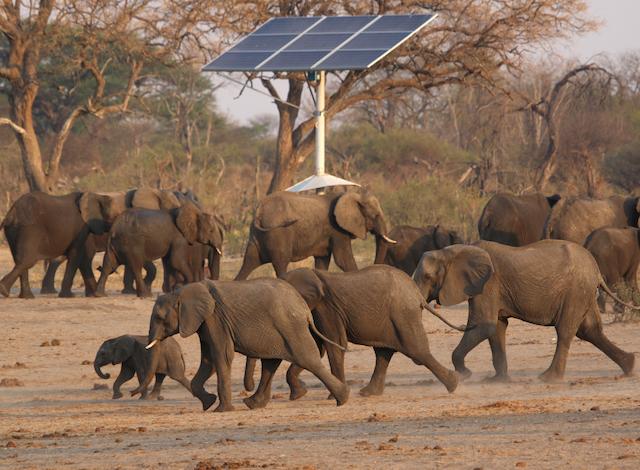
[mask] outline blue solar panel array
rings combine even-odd
[[[397,15],[393,16],[280,17],[271,19],[216,59],[204,67],[203,71],[296,71],[319,70],[359,70],[368,68],[418,31],[433,19],[434,15]]]

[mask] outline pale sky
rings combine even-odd
[[[562,55],[586,61],[601,53],[606,53],[614,57],[627,51],[640,49],[640,0],[588,0],[592,17],[604,21],[599,31],[578,38],[566,44],[559,44],[557,52]],[[238,123],[246,123],[259,116],[270,115],[276,116],[275,106],[269,97],[246,90],[240,98],[236,99],[241,87],[234,83],[224,81],[224,86],[216,94],[220,111],[226,114]],[[260,86],[256,81],[256,88]]]

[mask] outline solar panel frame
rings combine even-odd
[[[236,43],[228,50],[203,68],[204,71],[272,71],[276,72],[299,71],[357,70],[368,68],[381,60],[433,20],[436,14],[421,14],[419,15],[381,15],[345,16],[325,17],[321,16],[305,17],[280,17],[272,18]]]

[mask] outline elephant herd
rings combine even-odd
[[[547,382],[563,379],[570,345],[575,336],[592,343],[629,375],[633,371],[635,356],[618,348],[603,333],[598,292],[627,307],[609,288],[619,280],[634,282],[640,256],[638,227],[639,198],[565,199],[558,196],[497,194],[488,202],[478,223],[480,241],[466,245],[456,232],[438,225],[421,228],[402,226],[389,229],[378,199],[365,190],[308,195],[280,192],[266,196],[257,207],[250,229],[243,262],[235,280],[218,280],[225,223],[219,216],[206,212],[192,192],[140,189],[121,193],[75,193],[62,197],[33,192],[17,199],[2,223],[16,266],[0,280],[0,293],[7,297],[14,282],[20,277],[20,297],[32,297],[27,272],[38,260],[51,260],[50,270],[67,260],[60,296],[70,296],[74,272],[80,270],[88,297],[105,295],[106,278],[120,265],[125,265],[125,292],[133,288],[142,297],[151,295],[150,284],[155,274],[154,260],[161,259],[164,270],[163,292],[153,304],[148,337],[123,336],[105,341],[96,354],[95,370],[103,379],[102,365],[122,363],[121,371],[113,386],[114,398],[121,397],[120,386],[136,374],[140,385],[131,393],[156,398],[166,374],[184,385],[201,403],[204,410],[219,402],[216,411],[232,411],[230,370],[235,351],[247,357],[244,388],[256,392],[243,400],[249,408],[265,407],[270,400],[273,375],[283,360],[291,363],[286,375],[292,401],[305,395],[306,389],[298,374],[306,368],[324,384],[339,407],[350,397],[343,364],[348,342],[373,347],[376,363],[369,383],[359,391],[362,396],[382,395],[389,361],[397,351],[426,368],[451,392],[472,372],[465,365],[465,356],[482,341],[489,340],[496,380],[509,380],[505,340],[509,317],[556,329],[557,343],[552,363],[540,377]],[[469,315],[461,341],[452,353],[453,371],[437,361],[431,353],[421,317],[426,309],[450,325],[429,303],[447,306],[469,301]],[[201,350],[200,366],[190,383],[184,376],[184,363],[179,346],[170,336],[198,334]],[[374,265],[358,270],[350,243],[355,238],[364,239],[370,232],[376,240]],[[246,280],[255,268],[271,262],[277,277]],[[98,251],[105,251],[99,281],[92,275],[91,260]],[[314,268],[287,269],[289,264],[313,256]],[[206,391],[205,382],[216,374],[217,394]],[[261,360],[260,382],[255,387],[254,370],[257,359]],[[331,256],[342,272],[328,272]],[[330,370],[320,360],[326,351]],[[155,376],[156,382],[150,395],[146,390]]]

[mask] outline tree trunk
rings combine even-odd
[[[32,114],[33,103],[37,94],[38,88],[36,84],[29,84],[25,88],[20,90],[14,85],[14,92],[10,95],[11,117],[16,124],[24,129],[25,133],[20,133],[16,132],[16,137],[20,147],[23,166],[25,175],[30,191],[37,191],[50,192],[51,189],[43,167],[41,150],[39,142],[34,128]]]

